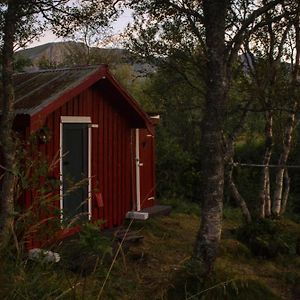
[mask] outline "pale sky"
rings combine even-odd
[[[131,14],[131,10],[125,10],[123,14],[121,15],[117,21],[113,23],[113,34],[117,35],[121,33],[132,19]],[[52,42],[56,42],[63,41],[63,38],[59,38],[54,35],[51,31],[47,31],[40,39],[35,41],[27,46],[26,48],[29,48],[48,43]]]

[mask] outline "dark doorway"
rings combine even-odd
[[[88,219],[88,124],[84,123],[63,123],[62,142],[63,155],[62,162],[63,186],[63,217],[69,219],[78,216],[80,220],[84,219]]]

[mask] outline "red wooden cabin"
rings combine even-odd
[[[131,211],[139,211],[154,204],[155,191],[154,140],[154,128],[155,120],[147,115],[128,93],[120,86],[108,70],[106,65],[99,66],[51,70],[16,74],[14,78],[16,101],[15,100],[16,118],[15,127],[26,139],[32,133],[47,129],[46,131],[51,137],[48,142],[40,145],[40,149],[47,157],[50,163],[58,152],[60,159],[54,175],[61,182],[59,207],[62,212],[62,217],[69,214],[82,213],[92,220],[105,220],[104,227],[109,228],[121,225],[127,213]],[[75,182],[83,177],[88,178],[88,184],[72,193],[64,194],[71,185],[66,178],[70,176]],[[29,207],[32,201],[32,192],[27,192],[22,200],[25,207]],[[147,217],[141,213],[143,219]]]

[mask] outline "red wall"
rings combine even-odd
[[[155,189],[155,168],[154,137],[153,133],[151,133],[146,129],[139,129],[139,141],[140,157],[140,161],[143,165],[140,168],[140,182],[141,204],[141,209],[146,208],[154,205]]]
[[[91,161],[92,167],[92,220],[100,219],[106,220],[105,227],[111,227],[123,224],[125,214],[132,208],[131,155],[131,126],[129,118],[124,117],[124,113],[120,111],[117,105],[118,99],[112,94],[104,96],[99,85],[88,89],[76,97],[66,103],[47,117],[45,123],[52,132],[52,140],[40,148],[47,156],[51,160],[59,150],[60,140],[60,116],[90,116],[92,120],[92,124],[98,124],[98,128],[92,128],[92,157]],[[99,207],[95,197],[96,193],[101,193],[103,201],[103,207]],[[58,164],[53,176],[59,179],[59,166]]]

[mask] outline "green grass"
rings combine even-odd
[[[300,292],[300,257],[296,255],[283,255],[270,259],[264,259],[253,256],[247,245],[236,239],[237,230],[242,221],[241,213],[235,209],[225,209],[222,239],[213,277],[208,281],[199,280],[194,268],[191,272],[190,258],[192,254],[195,237],[200,224],[199,213],[194,213],[193,205],[189,211],[179,212],[175,209],[170,216],[156,218],[143,222],[135,222],[132,228],[139,231],[144,237],[143,242],[132,245],[128,251],[121,252],[109,276],[100,299],[173,299],[210,299],[214,300],[223,299],[227,300],[243,299],[256,300],[296,299]],[[16,262],[12,257],[2,257],[0,264],[0,299],[97,299],[111,264],[111,259],[100,260],[97,267],[92,270],[87,276],[68,270],[68,266],[63,264],[58,266],[32,263],[23,258]],[[282,220],[280,224],[290,234],[300,236],[300,225],[290,220]],[[94,239],[89,231],[88,238],[83,239],[84,246],[92,244],[97,250],[98,238]]]

